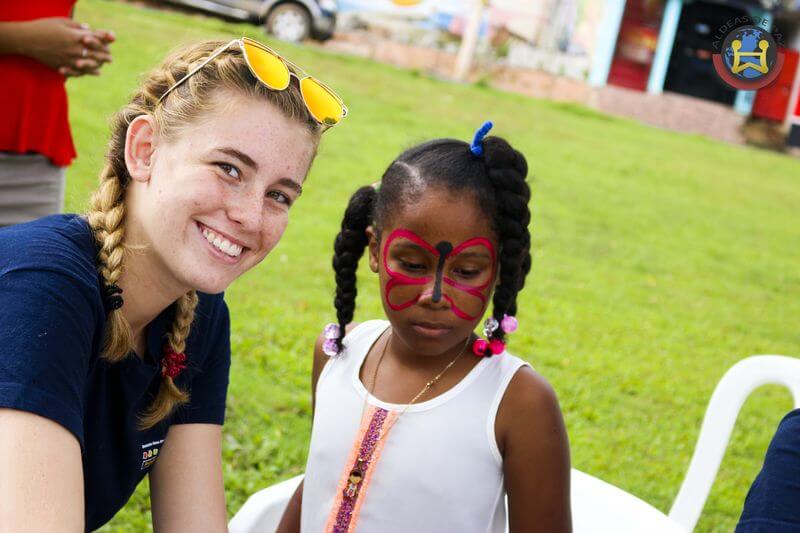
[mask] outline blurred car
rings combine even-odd
[[[309,37],[324,41],[333,35],[338,9],[337,0],[166,0],[167,2],[199,9],[227,17],[263,24],[267,32],[279,39],[294,42],[298,42]]]

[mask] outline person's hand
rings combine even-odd
[[[34,58],[67,76],[96,75],[103,64],[111,61],[109,44],[116,39],[111,32],[100,30],[92,30],[89,26],[75,21],[69,18],[44,18],[27,22],[28,38],[20,47],[20,52]]]
[[[66,76],[99,75],[99,69],[104,63],[111,62],[112,58],[110,53],[109,44],[115,40],[114,34],[104,30],[92,30],[86,25],[82,25],[82,29],[87,30],[89,33],[82,36],[81,41],[83,48],[81,51],[81,58],[76,60],[74,65],[70,66],[63,66],[59,68],[59,72]]]

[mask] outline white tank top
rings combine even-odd
[[[527,363],[507,352],[481,360],[456,386],[433,399],[415,404],[392,423],[405,406],[383,402],[369,394],[359,378],[360,368],[370,348],[389,325],[388,321],[376,320],[360,324],[345,337],[345,352],[328,361],[319,378],[316,389],[316,406],[302,499],[301,531],[309,533],[333,532],[397,533],[506,532],[505,495],[501,456],[495,439],[495,419],[498,407],[510,380],[519,368]],[[388,433],[376,443],[374,435],[387,426]],[[367,396],[368,407],[363,425],[361,418]]]

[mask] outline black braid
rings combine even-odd
[[[489,137],[484,140],[484,155],[488,178],[495,190],[495,209],[494,221],[500,243],[499,263],[500,271],[499,281],[494,293],[492,315],[499,323],[505,314],[515,315],[517,311],[517,295],[524,285],[526,277],[531,267],[530,245],[531,239],[528,227],[531,217],[528,204],[531,196],[530,189],[526,181],[527,165],[524,155],[512,148],[503,138]],[[490,338],[503,341],[505,333],[499,327]]]
[[[368,243],[366,229],[372,222],[376,191],[372,186],[366,186],[358,189],[350,199],[341,224],[341,230],[336,236],[334,245],[333,268],[335,272],[336,286],[335,306],[337,311],[337,319],[340,331],[336,341],[339,353],[343,350],[343,341],[346,326],[353,320],[357,292],[356,281],[356,271],[360,260]]]

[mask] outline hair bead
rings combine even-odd
[[[497,355],[502,353],[505,349],[505,343],[498,339],[493,339],[488,343],[489,349],[493,355]]]
[[[338,324],[334,323],[330,323],[325,326],[323,333],[325,339],[329,340],[338,338],[340,333],[340,328]]]
[[[490,345],[485,339],[479,338],[473,342],[472,348],[473,354],[479,357],[482,357],[486,355]]]
[[[511,315],[505,314],[501,322],[500,326],[503,332],[507,334],[510,334],[514,332],[518,329],[518,321],[516,317]]]
[[[333,357],[339,354],[340,350],[339,351],[339,346],[336,338],[332,339],[326,339],[323,344],[323,353],[330,357]]]
[[[483,144],[483,140],[492,128],[494,124],[490,121],[485,121],[482,125],[476,132],[473,139],[470,149],[474,156],[479,157],[483,155],[484,151]]]
[[[491,337],[498,328],[500,323],[494,317],[490,317],[485,320],[484,325],[484,336]]]
[[[104,304],[107,312],[108,312],[120,309],[123,305],[124,301],[121,295],[123,291],[118,285],[113,283],[105,285],[103,289],[104,297]]]

